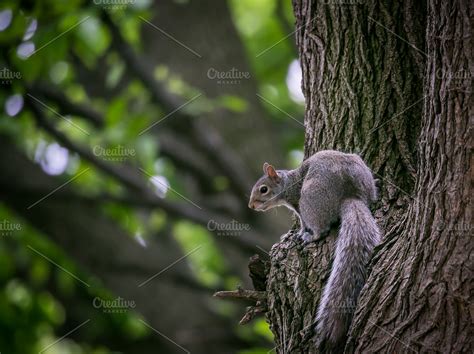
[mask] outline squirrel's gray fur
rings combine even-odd
[[[277,206],[286,206],[295,212],[300,219],[301,229],[298,236],[305,243],[316,241],[329,230],[332,223],[340,219],[340,226],[331,273],[322,295],[316,317],[317,328],[319,343],[326,342],[330,345],[336,345],[346,336],[357,301],[358,296],[366,280],[367,268],[373,249],[380,241],[380,231],[368,207],[370,203],[376,200],[376,188],[374,179],[370,170],[358,155],[328,150],[318,152],[304,161],[299,168],[292,170],[275,170],[270,164],[264,163],[264,174],[253,187],[249,204],[250,208],[260,211],[264,211]]]

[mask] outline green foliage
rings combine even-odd
[[[71,101],[101,113],[104,118],[104,127],[97,127],[78,116],[62,116],[60,107],[48,101],[46,119],[73,142],[117,168],[121,162],[167,179],[172,189],[167,192],[167,200],[182,201],[177,193],[184,193],[188,186],[173,161],[160,155],[160,141],[153,136],[140,133],[170,113],[152,102],[150,93],[140,81],[130,77],[129,69],[121,57],[110,49],[112,37],[100,18],[100,8],[82,0],[62,1],[50,0],[30,2],[4,0],[0,5],[0,10],[9,9],[13,12],[12,22],[5,31],[0,31],[1,62],[8,61],[10,69],[21,74],[21,78],[1,87],[0,135],[12,138],[31,160],[40,164],[40,152],[57,141],[38,126],[27,108],[13,118],[2,111],[6,101],[13,93],[26,94],[25,85],[38,80],[51,83]],[[95,296],[114,299],[100,281],[78,267],[74,261],[45,236],[17,217],[6,205],[0,203],[0,220],[20,225],[21,229],[0,237],[0,351],[20,354],[37,353],[55,341],[70,329],[69,320],[78,313],[69,304],[87,304],[89,309]],[[233,0],[229,2],[235,25],[241,37],[261,95],[288,113],[302,120],[303,106],[291,100],[285,82],[289,64],[297,57],[281,19],[276,16],[275,1]],[[139,236],[146,241],[169,229],[181,247],[192,273],[204,287],[234,289],[242,280],[229,274],[231,267],[208,230],[189,221],[172,219],[160,209],[147,210],[120,203],[106,202],[98,205],[103,214],[114,220],[133,237]],[[105,333],[114,337],[137,341],[150,335],[149,331],[139,320],[139,316],[131,310],[124,314],[96,313],[94,324],[84,329],[84,343],[66,338],[45,353],[109,353],[109,348],[94,343]],[[73,152],[68,151],[66,168],[59,173],[61,180],[67,181],[77,174],[81,176],[69,184],[76,194],[100,199],[103,194],[120,197],[125,190],[122,185]],[[151,2],[141,0],[125,10],[109,12],[128,42],[141,53],[148,43],[142,43],[140,32],[143,22],[138,16],[150,17],[149,7]],[[209,98],[204,96],[183,108],[182,112],[195,116],[218,110],[231,110],[236,117],[247,112],[250,103],[236,93]],[[283,137],[283,147],[293,165],[301,156],[303,129],[287,129],[288,118],[272,106],[262,102],[272,121]],[[165,84],[169,91],[188,100],[202,93],[164,65],[157,65],[151,75]],[[235,329],[242,338],[272,341],[272,335],[264,320],[258,319],[249,326]],[[34,43],[36,51],[26,61],[17,55],[17,50],[28,27],[35,18],[38,22],[38,29],[28,41]],[[134,152],[116,161],[97,156],[95,148],[112,148],[121,146]],[[103,96],[87,92],[83,85],[84,75],[96,69],[104,77],[97,80],[98,90],[105,90]],[[229,179],[218,174],[209,183],[217,194],[229,190]],[[226,302],[214,303],[216,311],[230,317],[236,315],[236,307]],[[94,285],[90,290],[54,263]],[[284,5],[285,21],[293,22],[290,6]],[[263,353],[269,350],[257,348],[240,353]],[[103,78],[105,89],[99,86]],[[144,184],[150,179],[144,175]]]
[[[253,71],[258,79],[260,92],[265,99],[273,104],[263,101],[263,105],[275,120],[288,123],[289,115],[302,122],[304,108],[302,104],[297,104],[291,99],[285,82],[290,63],[298,57],[294,45],[294,34],[290,32],[285,32],[285,28],[293,28],[294,19],[291,7],[288,2],[283,1],[283,19],[277,15],[277,2],[272,0],[255,1],[251,0],[230,0],[233,18],[236,26],[244,42]],[[282,129],[285,147],[287,151],[297,149],[302,150],[302,143],[304,136],[304,130],[296,124],[296,129]],[[286,20],[287,26],[283,24]]]
[[[201,281],[208,286],[216,286],[221,280],[222,275],[225,274],[226,267],[222,256],[214,243],[212,237],[206,229],[191,223],[182,221],[176,224],[173,231],[174,235],[183,247],[185,254],[189,254],[188,258],[193,270]]]

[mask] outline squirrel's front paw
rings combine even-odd
[[[301,241],[302,240],[304,245],[306,245],[313,242],[317,240],[314,236],[308,233],[304,233],[301,237]]]
[[[317,237],[315,237],[313,232],[311,229],[307,228],[306,228],[299,233],[299,238],[303,243],[305,245],[313,242],[317,240]]]

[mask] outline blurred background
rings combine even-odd
[[[264,258],[273,243],[291,226],[291,214],[284,209],[261,215],[246,208],[251,188],[266,160],[279,168],[293,168],[303,160],[304,100],[300,89],[301,76],[294,40],[294,20],[290,1],[266,0],[197,1],[193,0],[157,1],[146,0],[36,1],[2,0],[0,7],[0,171],[0,353],[170,353],[195,352],[218,353],[266,353],[273,348],[272,335],[263,317],[242,326],[238,323],[248,305],[212,298],[214,291],[252,288],[247,266],[249,257],[257,253]]]

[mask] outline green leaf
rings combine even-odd
[[[247,101],[237,96],[231,95],[223,95],[225,96],[220,96],[218,100],[221,106],[230,110],[231,111],[238,113],[242,113],[246,111],[248,107]]]

